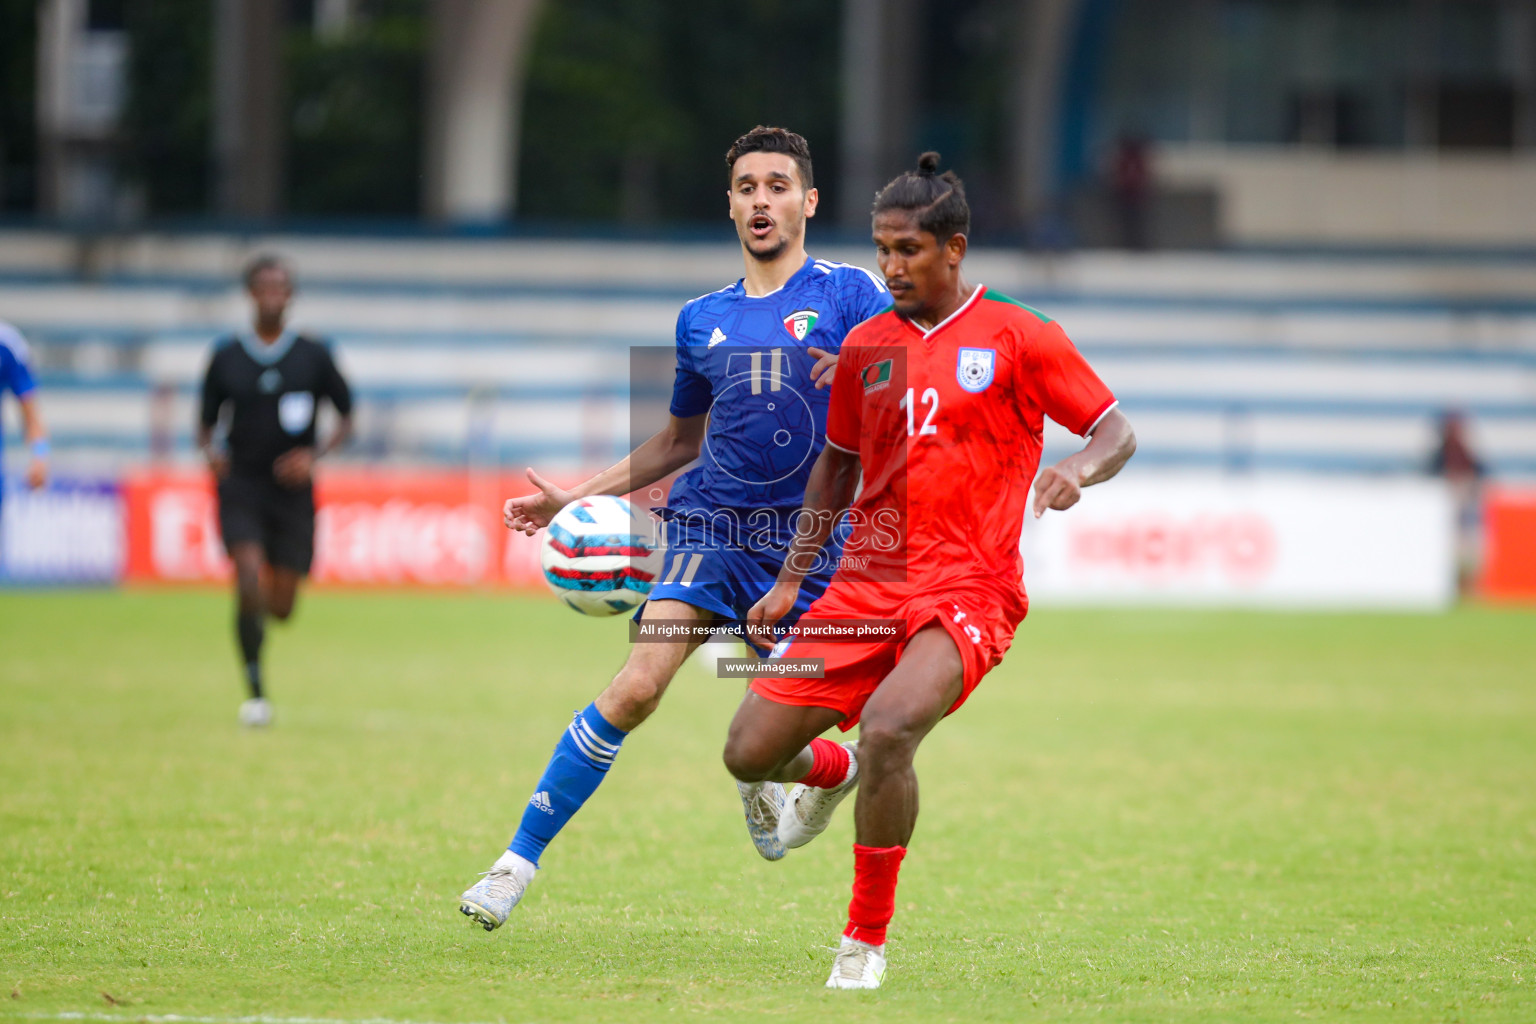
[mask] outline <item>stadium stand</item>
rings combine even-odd
[[[12,231],[0,235],[0,318],[16,323],[33,341],[59,468],[93,472],[146,461],[190,461],[194,393],[212,340],[244,323],[246,303],[235,281],[242,261],[254,251],[278,251],[293,259],[300,278],[295,324],[332,339],[359,394],[359,438],[347,458],[385,462],[572,467],[615,459],[629,448],[629,349],[671,343],[678,305],[727,282],[740,259],[730,242],[657,244],[610,240],[250,237],[199,234],[82,239],[61,233]],[[1428,465],[1439,417],[1450,409],[1466,413],[1476,448],[1499,478],[1536,478],[1536,257],[1463,254],[1028,254],[993,249],[972,253],[971,276],[1058,318],[1120,395],[1141,439],[1137,467],[1413,473]],[[868,249],[817,247],[816,255],[873,266]],[[1070,439],[1048,432],[1048,446],[1063,451]]]

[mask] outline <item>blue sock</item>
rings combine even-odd
[[[606,721],[593,703],[578,713],[559,741],[524,813],[518,830],[508,849],[536,865],[545,848],[595,791],[610,767],[626,734]]]

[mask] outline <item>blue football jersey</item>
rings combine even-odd
[[[9,390],[19,398],[30,394],[36,386],[29,364],[30,353],[24,338],[15,328],[0,321],[0,399],[3,399],[4,391]]]
[[[800,508],[810,470],[823,447],[830,386],[818,390],[808,374],[816,361],[807,348],[837,353],[850,328],[891,306],[891,299],[880,277],[860,267],[809,258],[781,289],[760,298],[747,295],[742,282],[687,302],[679,315],[676,333],[676,374],[670,412],[680,418],[711,414],[699,463],[678,479],[668,504],[674,508]]]

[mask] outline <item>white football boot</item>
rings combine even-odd
[[[824,789],[797,784],[790,790],[777,824],[777,838],[785,849],[798,848],[807,844],[826,829],[836,808],[857,785],[859,777],[856,741],[841,744],[849,755],[849,769],[844,781],[837,786]]]
[[[844,936],[836,952],[832,971],[826,985],[828,989],[878,989],[882,983],[886,967],[884,945],[875,946]]]
[[[251,698],[242,703],[239,710],[239,721],[242,726],[248,728],[264,728],[270,726],[272,719],[271,705],[263,698]]]
[[[744,783],[738,781],[737,785],[741,798],[749,834],[756,850],[765,860],[776,861],[785,857],[785,848],[779,837],[779,825],[785,805],[785,790],[780,782]]]
[[[482,879],[461,895],[459,909],[461,913],[471,918],[489,932],[505,923],[512,910],[522,899],[537,870],[533,864],[520,856],[507,851],[499,858],[490,871],[483,874]]]

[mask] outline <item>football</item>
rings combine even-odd
[[[542,535],[541,562],[547,584],[567,605],[587,616],[610,616],[630,611],[647,599],[663,563],[661,525],[620,496],[602,495],[576,500],[559,511]]]

